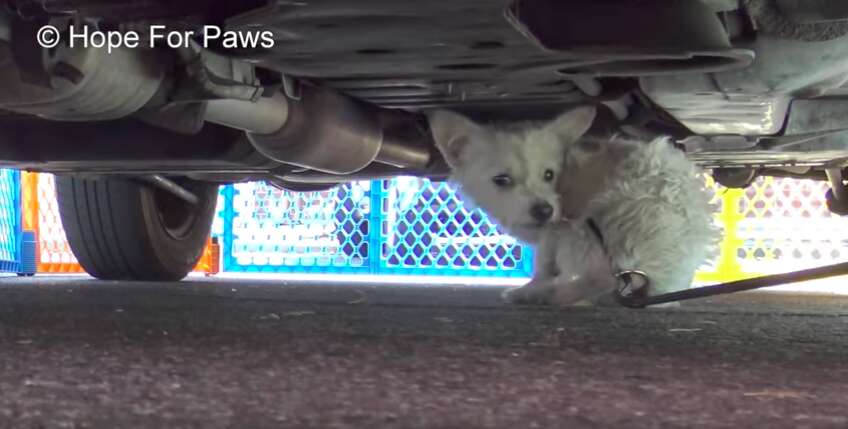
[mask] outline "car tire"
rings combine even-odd
[[[183,279],[197,264],[209,235],[217,201],[217,185],[198,181],[182,180],[177,182],[198,197],[198,203],[194,205],[180,199],[168,192],[132,179],[110,178],[91,179],[68,176],[56,176],[56,187],[60,216],[70,247],[83,269],[96,278],[107,280],[173,281]]]

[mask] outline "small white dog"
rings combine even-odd
[[[511,302],[568,305],[584,302],[604,302],[618,283],[614,275],[623,271],[642,271],[650,278],[649,296],[690,287],[695,272],[709,255],[719,236],[713,221],[713,211],[702,173],[665,139],[643,142],[613,140],[602,144],[581,138],[594,121],[595,107],[583,106],[566,112],[547,124],[528,124],[503,128],[484,127],[456,113],[438,109],[429,115],[431,130],[437,146],[453,170],[452,180],[459,185],[463,194],[482,208],[512,235],[536,247],[536,264],[533,281],[507,294]]]

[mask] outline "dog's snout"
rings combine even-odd
[[[549,220],[553,214],[554,210],[550,203],[545,202],[533,204],[530,211],[533,218],[537,221],[543,223]]]

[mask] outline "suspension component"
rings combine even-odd
[[[842,168],[830,168],[824,169],[831,187],[826,194],[826,203],[830,211],[835,214],[843,216],[848,214],[848,187],[845,183],[844,176]]]

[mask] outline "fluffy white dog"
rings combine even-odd
[[[581,138],[594,121],[595,107],[584,106],[569,110],[547,124],[525,124],[501,128],[482,126],[458,114],[443,110],[432,112],[429,117],[432,134],[439,149],[453,170],[452,180],[459,185],[462,193],[486,211],[509,233],[536,247],[536,266],[533,281],[507,294],[511,302],[568,305],[584,302],[603,302],[618,285],[615,274],[625,271],[642,271],[650,279],[649,296],[689,287],[697,269],[711,253],[719,235],[713,221],[713,211],[702,173],[664,138],[649,142],[619,141],[599,142]],[[634,283],[634,289],[648,285]]]

